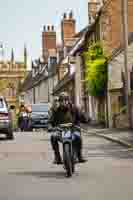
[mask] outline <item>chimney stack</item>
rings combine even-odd
[[[67,46],[67,42],[71,40],[75,34],[76,30],[76,22],[73,16],[73,12],[71,11],[68,16],[66,15],[68,14],[64,13],[63,18],[61,22],[61,34],[62,38],[63,46]]]
[[[47,61],[48,56],[52,55],[54,54],[55,56],[56,52],[56,32],[54,30],[54,26],[52,25],[53,26],[47,25],[49,26],[44,26],[42,34],[42,54],[45,61]]]
[[[93,23],[93,22],[95,19],[100,8],[102,4],[102,0],[88,0],[88,16],[89,24]]]

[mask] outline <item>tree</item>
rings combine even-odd
[[[87,89],[90,95],[93,96],[104,96],[106,90],[107,84],[107,64],[108,58],[105,54],[102,46],[98,41],[97,43],[93,43],[90,47],[88,45],[87,49],[82,52],[84,53],[82,53],[85,65],[85,78]]]

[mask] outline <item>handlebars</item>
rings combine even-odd
[[[58,127],[53,127],[55,128],[48,128],[48,132],[53,132],[57,131],[61,132],[63,130]]]
[[[64,128],[72,128],[72,123],[68,123],[64,124],[60,124],[58,127],[54,127],[48,128],[48,132],[52,132],[57,131],[61,132]]]
[[[71,123],[67,123],[65,124],[61,124],[57,127],[54,127],[48,128],[48,132],[52,132],[57,131],[61,132],[63,130],[61,129],[68,128],[73,128],[80,131],[80,127],[79,126],[75,126]]]

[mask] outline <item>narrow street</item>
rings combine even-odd
[[[68,179],[64,177],[64,169],[60,166],[52,165],[52,152],[48,134],[43,132],[33,132],[31,133],[16,133],[14,142],[1,140],[0,144],[0,200],[45,200],[43,199],[50,200],[88,200],[88,199],[93,200],[132,200],[133,194],[132,186],[133,184],[133,151],[128,150],[123,147],[105,140],[105,139],[95,137],[92,135],[84,136],[84,155],[88,160],[87,164],[77,165],[76,172],[72,178]]]

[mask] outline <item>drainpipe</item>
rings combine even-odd
[[[130,79],[130,73],[128,67],[129,66],[128,59],[128,0],[121,0],[122,6],[122,21],[123,35],[124,51],[124,60],[125,76],[125,95],[127,107],[127,111],[129,126],[129,128],[132,128],[132,116],[130,100],[131,100],[131,96]]]
[[[106,88],[106,92],[105,96],[106,100],[106,128],[109,128],[109,116],[108,103],[108,85]]]
[[[49,74],[48,76],[48,103],[50,103],[50,91],[49,78]]]
[[[76,59],[76,65],[75,80],[75,100],[76,106],[81,107],[82,102],[81,101],[81,97],[82,99],[81,94],[81,89],[82,91],[81,86],[81,68],[80,70],[81,62],[81,58],[79,54],[77,54]]]
[[[33,103],[35,104],[36,103],[35,92],[35,87],[33,87]]]

